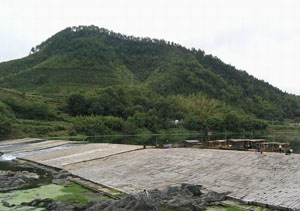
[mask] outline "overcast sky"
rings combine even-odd
[[[257,78],[264,80],[286,92],[300,95],[300,86],[298,81],[300,77],[300,0],[294,0],[154,0],[56,0],[0,0],[0,62],[23,57],[27,55],[32,47],[37,45],[59,31],[69,26],[88,25],[94,25],[125,34],[130,35],[163,39],[175,42],[190,48],[202,49],[208,54],[213,54],[225,62],[245,71]]]

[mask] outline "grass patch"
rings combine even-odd
[[[228,206],[227,208],[226,206],[226,211],[244,211],[248,209],[244,208],[243,208],[235,206]]]
[[[271,209],[256,206],[252,205],[239,205],[235,206],[233,205],[229,205],[227,206],[217,206],[207,207],[206,210],[209,211],[245,211],[249,210],[260,211],[268,211]]]
[[[111,198],[104,196],[102,196],[100,197],[95,194],[96,195],[92,195],[93,192],[75,183],[71,183],[66,186],[66,187],[62,189],[62,191],[64,194],[59,196],[55,198],[55,200],[62,201],[67,201],[71,202],[84,204],[91,200],[96,201],[103,201],[112,200]]]

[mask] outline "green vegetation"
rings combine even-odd
[[[96,201],[113,200],[105,196],[100,196],[74,183],[71,183],[66,186],[55,185],[55,184],[44,185],[40,187],[26,190],[18,190],[12,191],[5,193],[0,193],[0,200],[3,201],[3,200],[7,201],[10,205],[15,204],[13,205],[19,206],[23,202],[30,202],[34,199],[46,199],[46,198],[55,200],[60,201],[68,201],[74,203],[86,203],[90,200]],[[26,206],[22,206],[18,207],[14,207],[13,209],[21,210],[45,210],[42,208],[38,208]],[[12,209],[4,206],[0,202],[0,210],[12,210]]]
[[[74,183],[71,183],[69,184],[60,191],[64,194],[60,194],[59,196],[55,197],[55,200],[60,201],[68,201],[76,203],[80,203],[84,204],[91,200],[96,201],[102,201],[113,200],[110,198],[105,196],[97,197],[91,197],[87,195],[92,192],[88,190],[79,185]]]
[[[207,211],[245,211],[249,210],[260,211],[268,211],[271,209],[256,206],[252,205],[235,205],[237,206],[231,205],[227,205],[229,206],[215,206],[206,208]]]
[[[139,133],[146,129],[151,133],[156,133],[161,130],[170,130],[177,127],[183,127],[192,131],[222,131],[226,130],[231,131],[243,131],[264,130],[267,126],[266,122],[255,118],[246,114],[242,111],[236,111],[231,107],[217,100],[209,99],[203,95],[199,94],[192,94],[187,96],[181,95],[171,95],[167,97],[163,97],[151,91],[138,89],[134,87],[115,87],[117,86],[99,90],[94,93],[83,95],[75,94],[70,96],[67,101],[66,109],[72,116],[76,116],[72,120],[76,133],[84,134],[90,136],[102,134],[132,134]],[[174,122],[178,119],[178,123]]]
[[[227,206],[214,206],[203,208],[203,210],[210,211],[245,211],[249,210],[260,211],[267,211],[270,209],[254,206],[248,205],[244,205],[234,206],[231,205]],[[186,209],[184,208],[177,208],[165,207],[161,207],[159,208],[163,211],[183,211]]]
[[[245,131],[266,130],[269,121],[276,122],[282,122],[286,119],[300,120],[300,97],[285,93],[265,82],[257,79],[243,71],[238,70],[233,66],[225,64],[219,59],[200,50],[186,48],[177,44],[161,40],[128,36],[93,26],[79,26],[66,28],[32,49],[30,55],[21,59],[0,63],[0,130],[0,138],[27,136],[51,136],[125,134],[158,133],[162,131],[173,131],[177,129],[201,132],[214,131],[229,131],[238,132]]]

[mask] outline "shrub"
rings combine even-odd
[[[11,121],[7,118],[4,114],[0,113],[0,138],[6,137],[6,136],[10,134],[12,125]]]
[[[204,120],[201,120],[199,116],[195,115],[188,115],[185,121],[185,126],[187,129],[194,130],[203,130],[205,128],[206,124]]]
[[[111,134],[113,130],[114,131],[121,131],[124,129],[125,123],[123,119],[116,117],[109,116],[105,117],[101,116],[78,116],[72,119],[72,121],[74,130],[78,133],[84,134],[90,136],[96,135],[99,134]]]
[[[4,103],[0,101],[0,113],[10,118],[14,118],[14,115],[10,108],[5,104]]]
[[[67,109],[68,111],[72,116],[83,115],[87,114],[87,104],[84,96],[79,94],[74,94],[70,96],[67,101]]]
[[[5,103],[10,106],[13,111],[15,112],[17,117],[20,118],[26,119],[45,120],[51,120],[56,119],[56,116],[53,111],[50,110],[47,104],[43,103],[34,102],[28,101],[23,101],[12,99],[7,99],[6,98]]]

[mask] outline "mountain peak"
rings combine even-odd
[[[24,91],[34,91],[40,93],[66,94],[80,90],[90,90],[117,85],[128,85],[133,84],[150,89],[163,96],[178,94],[187,95],[195,93],[202,93],[210,98],[214,98],[237,107],[248,113],[252,113],[261,118],[284,117],[300,116],[300,106],[299,99],[294,96],[284,93],[278,89],[248,74],[244,71],[239,71],[233,66],[225,64],[215,56],[205,54],[203,50],[188,49],[177,44],[163,40],[128,36],[91,25],[85,26],[69,27],[57,33],[31,50],[32,54],[24,58],[3,63],[0,63],[0,86]]]

